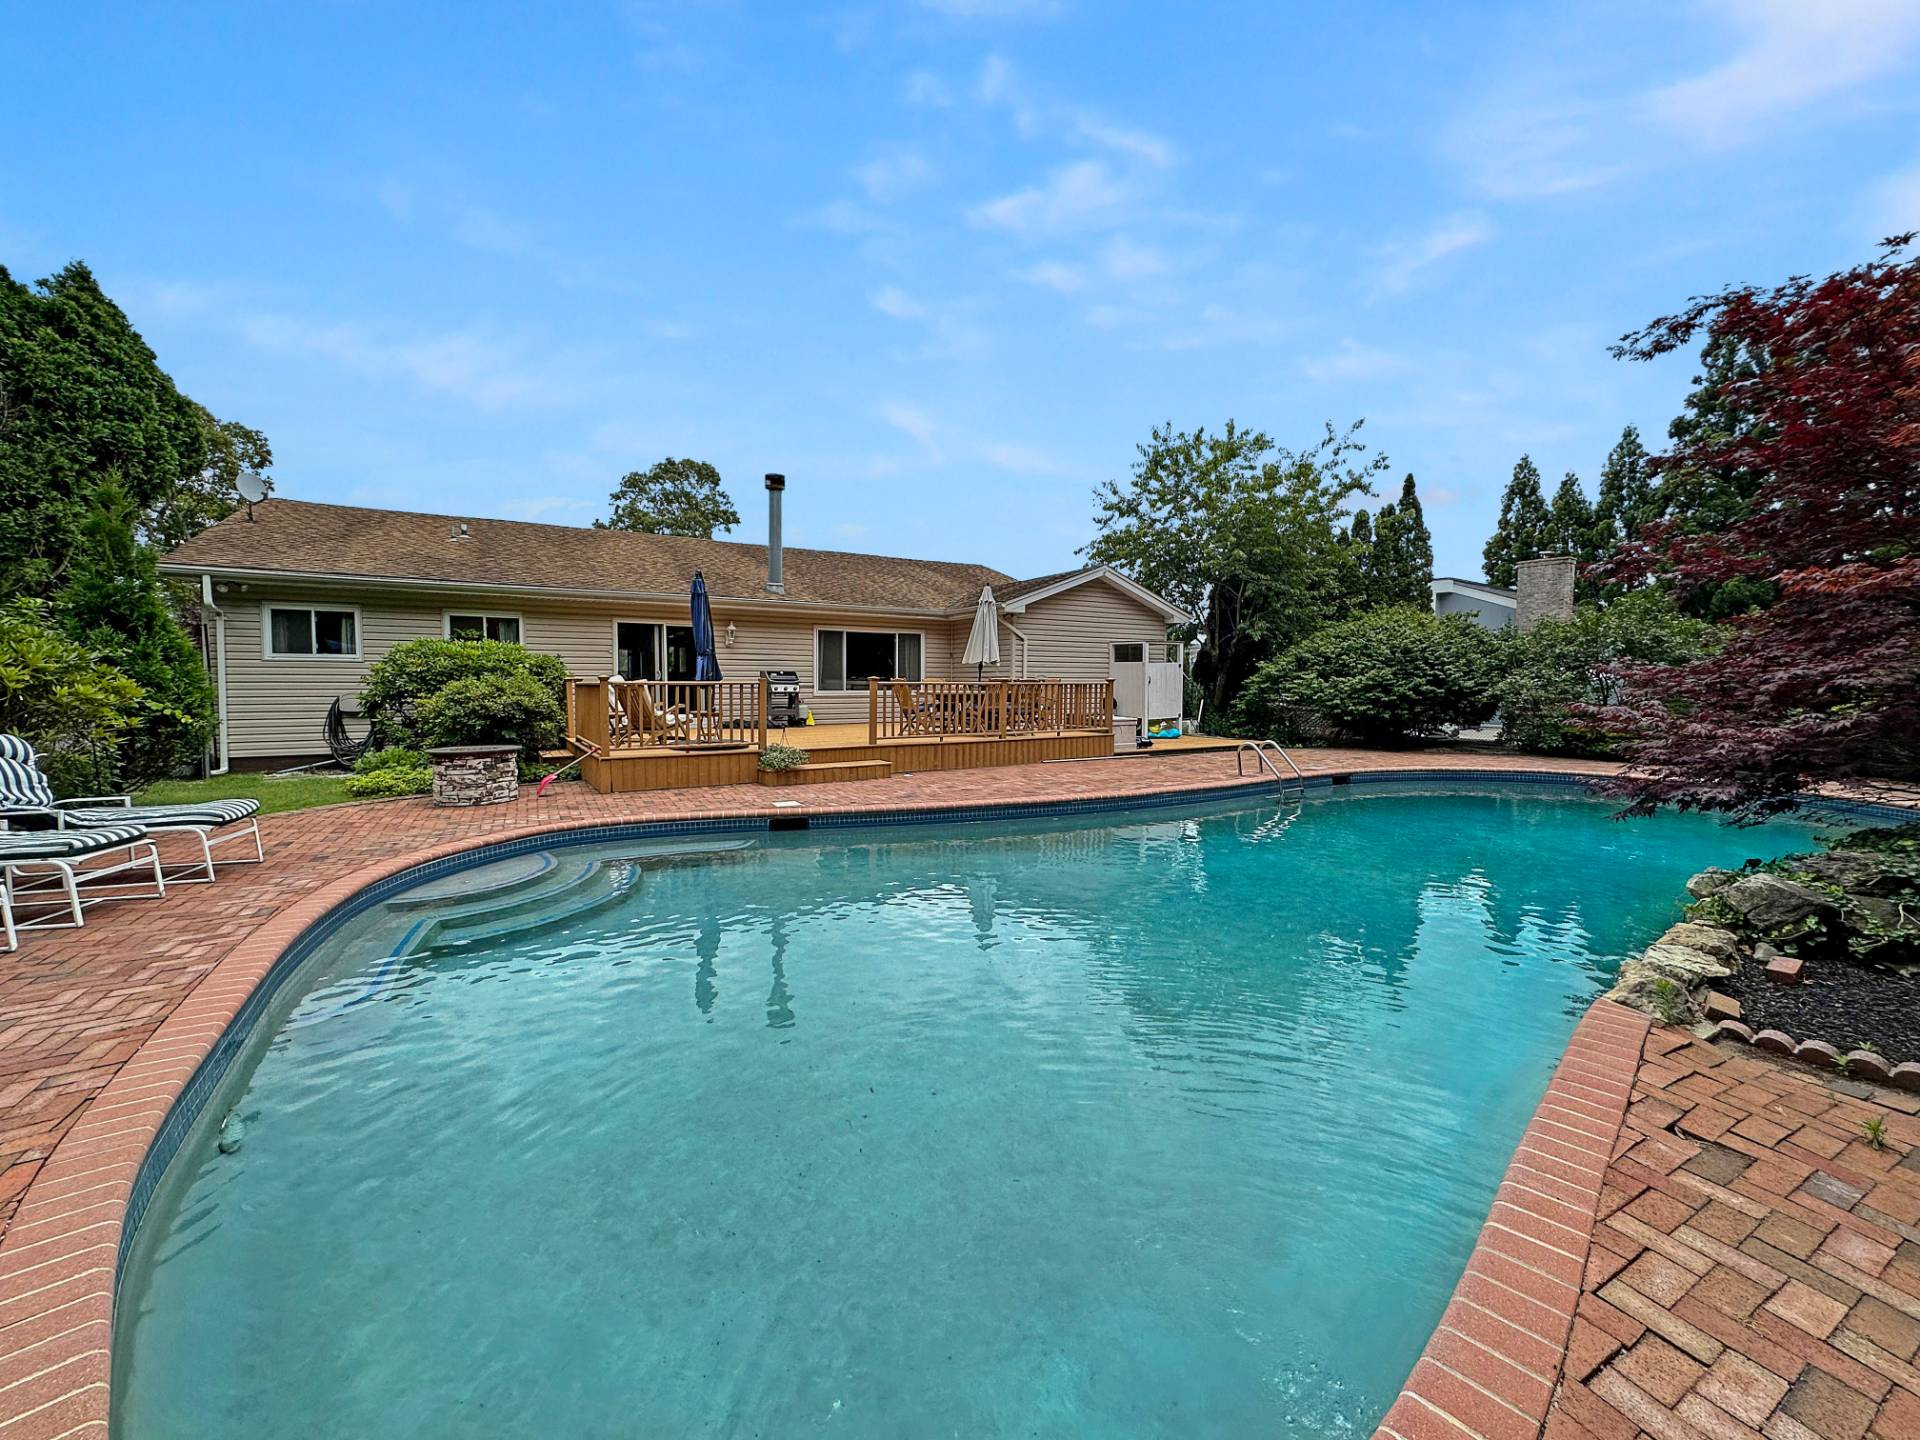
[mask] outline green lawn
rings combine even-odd
[[[344,787],[345,773],[330,771],[276,778],[262,773],[232,773],[201,780],[171,780],[158,782],[137,793],[137,804],[175,804],[229,798],[250,798],[259,800],[262,813],[289,811],[351,800]]]

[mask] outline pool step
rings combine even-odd
[[[885,760],[810,763],[785,771],[760,770],[757,775],[758,784],[775,787],[889,778],[893,771],[892,762]]]
[[[432,919],[417,935],[406,954],[420,956],[539,930],[554,929],[622,899],[637,881],[640,871],[623,861],[593,862],[569,870],[564,879],[518,892],[504,903],[467,907]]]
[[[389,901],[389,909],[405,911],[472,901],[492,901],[527,889],[544,881],[559,863],[552,851],[539,851],[447,875],[409,890]]]

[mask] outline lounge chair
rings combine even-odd
[[[220,863],[263,863],[265,853],[257,822],[259,801],[250,799],[215,800],[181,805],[134,805],[130,795],[77,797],[55,800],[29,743],[17,736],[0,734],[0,819],[8,815],[36,815],[49,818],[62,830],[117,830],[136,825],[147,835],[175,833],[193,836],[201,848],[201,864],[176,877],[176,883],[211,883],[215,877],[215,847],[251,839],[256,857],[225,860]]]
[[[141,825],[131,824],[115,828],[27,831],[0,830],[0,934],[4,934],[7,951],[18,947],[18,929],[83,926],[85,906],[105,900],[164,896],[165,880],[157,850]],[[16,920],[15,903],[52,906],[55,914],[38,920]],[[106,882],[111,875],[150,868],[153,890],[147,891],[142,880]],[[128,859],[110,865],[86,867],[83,862],[125,848]],[[44,879],[23,886],[20,882],[37,871],[48,872]],[[82,894],[83,885],[94,893]]]
[[[642,734],[648,737],[664,737],[658,743],[684,743],[693,740],[696,717],[692,711],[678,707],[659,708],[654,705],[648,683],[641,682],[631,686],[631,692],[636,698],[637,722]]]
[[[938,711],[932,704],[917,699],[913,685],[908,682],[896,680],[890,683],[900,718],[900,732],[902,736],[937,733],[941,728]]]

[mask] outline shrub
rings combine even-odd
[[[64,586],[54,600],[54,616],[68,636],[109,660],[144,691],[140,720],[121,737],[116,756],[117,783],[131,789],[176,774],[200,760],[216,726],[214,690],[200,652],[176,617],[159,577],[152,549],[136,540],[136,509],[118,480],[110,476],[97,486],[92,507],[80,526]]]
[[[797,769],[809,763],[810,757],[808,752],[800,748],[782,744],[771,744],[763,751],[759,759],[759,768],[769,771],[787,771]]]
[[[1477,726],[1493,713],[1503,638],[1462,616],[1440,617],[1412,607],[1391,607],[1325,627],[1258,669],[1242,694],[1241,719],[1251,729],[1267,735],[1289,728],[1291,713],[1304,708],[1349,736],[1371,744],[1388,744],[1439,733],[1448,726]]]
[[[1510,641],[1506,671],[1496,689],[1506,742],[1536,753],[1605,756],[1613,754],[1617,738],[1569,709],[1577,704],[1608,705],[1619,699],[1620,691],[1608,668],[1619,662],[1672,664],[1692,662],[1707,653],[1714,636],[1711,624],[1681,615],[1663,590],[1648,589],[1627,594],[1604,607],[1583,606],[1570,621],[1545,620]]]
[[[369,715],[375,744],[423,746],[426,742],[418,713],[426,701],[454,681],[521,676],[536,682],[551,698],[555,716],[554,733],[541,738],[539,745],[556,743],[563,718],[563,699],[567,668],[561,659],[506,642],[425,638],[398,645],[370,668],[361,693],[362,709]]]
[[[367,753],[354,764],[354,771],[344,782],[347,792],[361,799],[425,794],[431,789],[432,779],[429,761],[423,753],[402,747],[390,747]]]
[[[52,627],[42,606],[29,600],[0,605],[0,733],[17,734],[35,747],[58,794],[103,793],[117,789],[120,779],[118,752],[125,733],[143,716],[145,705],[142,688],[122,672]]]
[[[531,753],[560,743],[565,717],[559,700],[533,676],[522,671],[501,674],[474,675],[448,682],[416,706],[416,729],[428,746],[488,744],[514,744]]]

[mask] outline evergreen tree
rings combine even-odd
[[[1647,453],[1634,426],[1627,425],[1610,453],[1601,471],[1591,544],[1597,558],[1603,558],[1633,536],[1640,524],[1649,518],[1653,492],[1647,464]]]
[[[1355,549],[1360,552],[1370,551],[1374,540],[1373,529],[1368,512],[1364,509],[1357,509],[1354,513],[1349,526],[1347,541]]]
[[[1586,498],[1577,475],[1570,471],[1565,474],[1555,494],[1550,509],[1549,549],[1545,553],[1574,555],[1583,565],[1597,558],[1592,549],[1593,509]]]
[[[1432,543],[1412,474],[1406,475],[1397,501],[1383,508],[1376,524],[1375,548],[1380,557],[1374,568],[1377,604],[1407,604],[1422,607],[1430,606],[1433,563]]]
[[[199,653],[168,605],[152,550],[136,540],[137,505],[117,476],[110,474],[95,486],[92,506],[78,528],[65,583],[55,600],[55,617],[62,629],[137,683],[146,696],[139,723],[122,738],[117,761],[120,781],[130,788],[173,773],[199,759],[215,725],[213,690]]]
[[[1511,589],[1517,582],[1517,562],[1546,554],[1550,543],[1551,515],[1542,492],[1539,472],[1528,455],[1522,455],[1503,494],[1496,528],[1482,552],[1487,583]]]

